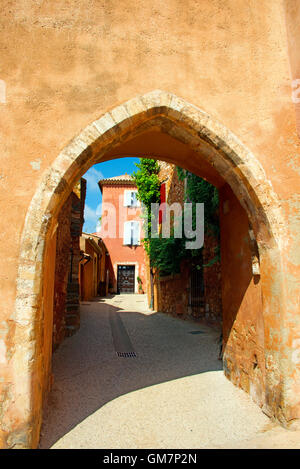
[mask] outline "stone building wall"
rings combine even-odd
[[[202,319],[210,322],[221,323],[222,319],[221,278],[221,268],[219,260],[213,264],[203,268],[204,298],[202,304],[193,305],[191,301],[191,277],[192,271],[200,260],[192,259],[182,261],[180,269],[180,274],[171,275],[160,279],[157,274],[155,278],[156,288],[156,302],[155,307],[161,311],[186,317],[190,316],[196,319]],[[159,161],[160,168],[159,177],[161,183],[166,183],[166,199],[169,205],[175,202],[179,202],[183,207],[185,188],[185,182],[179,179],[176,166],[167,162]],[[203,265],[207,264],[216,257],[215,249],[218,243],[212,236],[205,235],[203,251]]]
[[[205,299],[205,310],[200,312],[205,314],[205,318],[211,321],[220,323],[222,320],[222,304],[221,281],[221,262],[217,261],[212,265],[203,268]],[[218,244],[215,238],[209,236],[205,236],[203,252],[203,262],[204,266],[217,256],[215,250]]]
[[[85,181],[81,180],[80,186],[77,186],[71,195],[72,205],[70,230],[71,238],[69,261],[69,271],[66,297],[65,336],[71,336],[80,328],[80,298],[79,275],[79,265],[81,256],[80,249],[80,237],[82,232],[83,220],[83,210],[85,195]]]
[[[178,202],[183,205],[184,199],[184,181],[179,180],[178,173],[175,165],[168,163],[164,161],[159,161],[160,170],[158,175],[160,182],[166,184],[166,189],[167,201],[170,205],[174,202]]]
[[[58,217],[58,222],[56,246],[55,278],[54,282],[54,294],[53,317],[53,349],[56,349],[57,347],[62,341],[65,335],[65,313],[69,266],[70,249],[71,239],[70,226],[71,220],[72,198],[70,195],[69,197],[63,206]]]
[[[54,290],[53,325],[53,351],[63,341],[64,337],[69,336],[76,332],[80,325],[79,278],[80,246],[80,239],[83,223],[83,215],[86,187],[85,179],[81,179],[81,181],[77,184],[60,211],[58,218],[55,271]]]
[[[160,311],[185,318],[189,313],[188,307],[189,299],[189,289],[190,267],[186,261],[183,261],[181,265],[181,269],[180,273],[158,279],[156,276],[157,293],[158,303],[156,308]]]

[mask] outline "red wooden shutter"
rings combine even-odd
[[[160,202],[161,204],[166,202],[166,184],[164,183],[162,183],[160,187]],[[163,220],[164,210],[160,209],[159,212],[159,224],[161,224]]]

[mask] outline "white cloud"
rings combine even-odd
[[[99,219],[96,226],[96,232],[99,233],[100,233],[101,227],[101,222]]]
[[[87,190],[91,192],[92,191],[100,191],[100,189],[98,185],[98,181],[104,177],[101,171],[96,169],[95,167],[91,167],[85,174],[83,177],[86,179],[87,183]]]
[[[96,208],[96,209],[91,208],[88,204],[85,204],[84,213],[84,219],[85,221],[84,226],[84,230],[86,230],[90,232],[96,232],[96,227],[98,227],[99,219],[101,215],[102,211],[102,204],[100,203]]]

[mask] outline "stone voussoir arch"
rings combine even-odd
[[[284,242],[284,225],[278,198],[271,186],[260,163],[248,149],[226,128],[202,110],[169,92],[157,90],[130,100],[123,104],[112,109],[90,124],[66,146],[43,175],[27,212],[21,243],[17,283],[17,295],[13,320],[16,325],[14,352],[12,360],[16,371],[22,365],[27,374],[28,398],[25,405],[29,421],[34,421],[34,415],[38,406],[35,402],[35,393],[31,391],[36,374],[36,362],[41,360],[41,347],[40,342],[42,313],[41,302],[43,283],[43,262],[47,237],[51,230],[52,222],[76,182],[90,166],[101,161],[105,154],[120,142],[154,122],[162,127],[165,125],[168,133],[191,146],[197,151],[198,141],[204,141],[215,149],[215,160],[211,161],[239,198],[247,212],[257,238],[263,262],[267,264],[269,269],[274,268],[274,275],[264,282],[276,282],[281,298],[276,308],[279,318],[284,307],[283,278],[280,252]],[[277,351],[272,358],[274,365],[270,380],[278,379],[280,372],[280,362]],[[19,342],[20,334],[18,330],[25,327],[29,330],[24,341]],[[266,304],[266,322],[271,313]]]

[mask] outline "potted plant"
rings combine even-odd
[[[139,294],[143,294],[144,293],[142,285],[142,281],[140,277],[137,277],[138,285],[138,290]]]

